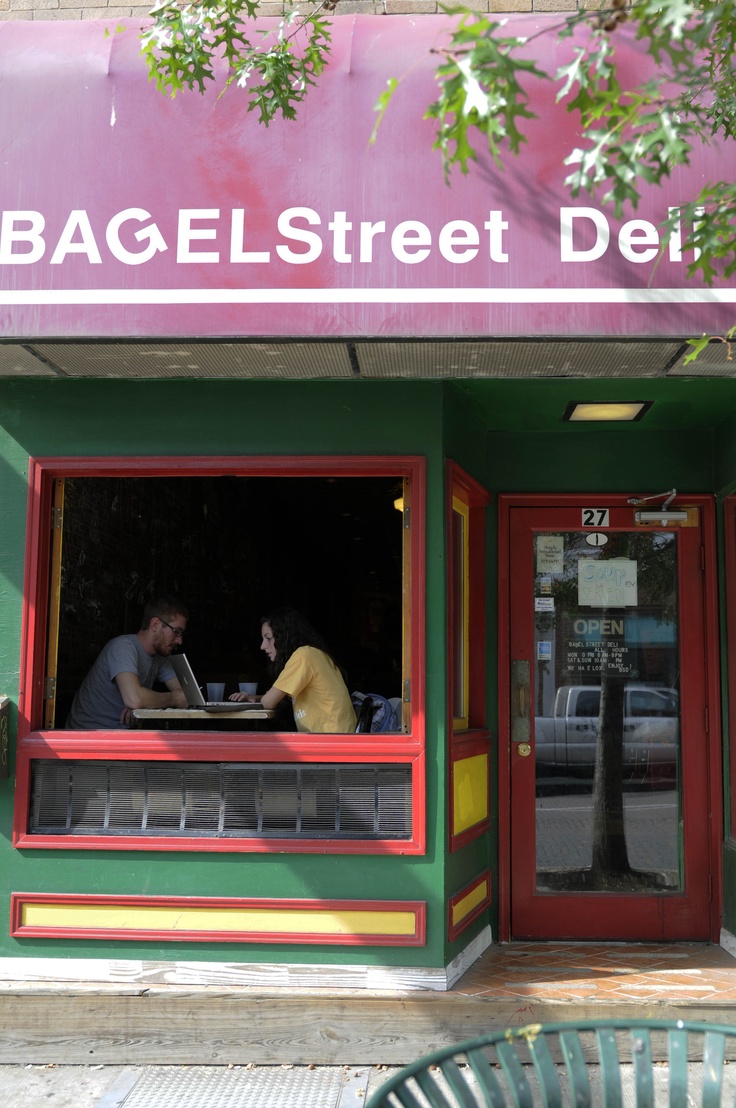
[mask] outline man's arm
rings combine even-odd
[[[158,692],[148,689],[141,685],[138,674],[130,672],[122,672],[116,675],[115,680],[123,700],[126,709],[147,708],[160,709],[170,707],[187,708],[187,701],[178,681],[175,677],[166,682],[168,692]]]

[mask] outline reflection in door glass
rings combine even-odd
[[[679,756],[679,664],[676,537],[670,532],[617,532],[547,533],[534,535],[535,587],[534,591],[535,657],[533,683],[535,714],[537,884],[539,891],[677,891],[682,888]]]

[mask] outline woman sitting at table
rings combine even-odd
[[[272,687],[260,697],[244,693],[231,694],[233,701],[258,700],[264,708],[274,709],[287,694],[292,700],[295,721],[298,732],[317,733],[348,733],[356,731],[356,717],[345,681],[324,640],[300,612],[290,608],[280,608],[261,618],[262,650],[268,655],[273,681]]]

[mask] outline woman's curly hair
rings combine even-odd
[[[322,651],[334,662],[330,649],[323,638],[300,612],[291,608],[279,608],[261,618],[261,626],[267,624],[271,627],[276,654],[270,666],[274,678],[280,674],[294,651],[302,646],[312,646]]]

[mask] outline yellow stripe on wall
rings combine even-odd
[[[455,926],[464,918],[487,897],[489,892],[488,881],[486,880],[481,882],[464,897],[455,904],[452,909],[452,922]]]
[[[453,833],[456,835],[486,819],[489,814],[488,775],[488,754],[481,754],[453,762],[454,805]]]
[[[380,935],[411,936],[415,934],[417,924],[415,912],[409,911],[322,910],[249,908],[224,908],[153,905],[103,905],[26,903],[22,909],[22,926],[59,930],[172,931],[287,933],[322,935]]]

